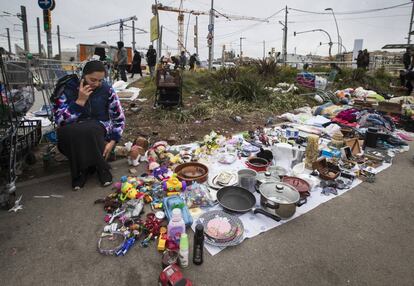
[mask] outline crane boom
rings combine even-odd
[[[157,14],[157,10],[160,11],[173,12],[178,13],[178,40],[177,38],[178,46],[178,50],[183,51],[187,49],[183,46],[184,38],[184,14],[190,14],[198,16],[199,15],[210,15],[210,11],[203,11],[186,9],[182,8],[182,0],[181,0],[179,8],[169,6],[165,6],[161,4],[152,4],[152,11],[154,15]],[[213,10],[214,14],[214,17],[218,18],[221,16],[226,18],[229,20],[244,20],[264,22],[269,22],[268,19],[264,19],[255,17],[235,15],[232,15],[219,12],[217,10]]]
[[[137,20],[137,18],[136,16],[132,16],[132,17],[125,18],[123,19],[119,19],[109,22],[99,25],[94,26],[89,28],[88,30],[91,30],[96,29],[113,25],[118,24],[122,23],[120,22],[125,22],[133,20]]]
[[[88,30],[92,30],[100,28],[107,27],[112,25],[119,24],[120,41],[123,41],[123,32],[124,22],[137,20],[137,18],[136,16],[132,16],[127,18],[121,19],[119,19],[109,22],[99,25],[94,26],[89,28]]]

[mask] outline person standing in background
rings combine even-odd
[[[127,59],[128,59],[127,55],[127,51],[125,47],[124,48],[124,44],[122,41],[118,41],[120,42],[117,42],[118,49],[117,56],[117,63],[119,74],[120,72],[121,80],[127,82],[126,70],[127,64]]]
[[[362,50],[359,50],[358,53],[356,60],[357,64],[357,68],[363,68],[363,54]]]
[[[407,70],[412,68],[412,59],[411,59],[412,57],[411,52],[409,48],[407,48],[405,53],[403,55],[403,59],[404,69]]]
[[[150,72],[150,76],[153,77],[156,64],[156,60],[157,56],[156,50],[154,49],[152,45],[150,45],[148,50],[146,54],[147,62],[147,63],[149,67]]]
[[[141,54],[136,50],[135,49],[131,69],[131,74],[130,78],[132,79],[133,78],[135,73],[141,74],[140,75],[142,78],[143,74],[142,76],[141,63]]]
[[[370,59],[370,55],[367,50],[368,49],[364,49],[363,54],[363,68],[367,70],[369,69]]]
[[[184,70],[187,63],[187,58],[184,51],[181,51],[181,52],[179,60],[180,67],[183,71]]]

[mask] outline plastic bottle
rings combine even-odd
[[[197,224],[195,230],[193,248],[193,263],[197,265],[201,265],[203,262],[203,255],[204,235],[204,228],[202,224]]]
[[[189,263],[189,248],[188,237],[186,233],[182,233],[181,235],[179,249],[179,260],[181,267],[185,268],[188,267]]]
[[[167,234],[168,238],[174,241],[178,244],[179,244],[181,234],[185,233],[185,224],[183,218],[182,219],[181,209],[177,208],[176,208],[172,210],[172,213],[171,218],[167,227]]]

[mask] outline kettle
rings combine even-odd
[[[285,168],[286,170],[290,170],[293,162],[296,160],[299,155],[299,152],[295,152],[294,153],[293,148],[290,144],[286,143],[278,143],[274,145],[271,148],[274,159],[273,162],[275,166],[279,166]]]

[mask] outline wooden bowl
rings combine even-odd
[[[184,163],[179,165],[175,167],[174,171],[177,175],[177,178],[182,181],[184,180],[185,181],[189,183],[195,181],[199,183],[202,183],[206,181],[209,173],[208,167],[203,164],[195,162],[187,162],[189,163]]]

